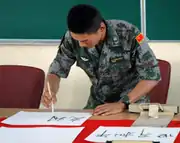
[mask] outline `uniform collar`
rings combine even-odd
[[[120,44],[120,40],[115,28],[115,26],[113,26],[113,24],[109,21],[104,21],[106,25],[107,31],[107,35],[106,33],[107,38],[106,41],[109,46],[114,47],[121,45]]]

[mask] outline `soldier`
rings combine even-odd
[[[161,78],[157,60],[141,32],[133,25],[125,21],[119,20],[104,20],[100,13],[97,9],[89,5],[82,4],[72,7],[70,10],[67,17],[67,22],[68,30],[64,36],[59,47],[57,54],[50,66],[47,78],[50,84],[52,96],[49,95],[46,84],[45,83],[44,93],[42,96],[42,102],[45,107],[49,107],[52,101],[56,103],[56,94],[59,88],[60,78],[67,78],[71,67],[75,63],[87,73],[92,83],[90,95],[87,104],[83,109],[94,109],[94,115],[107,115],[120,113],[127,109],[130,103],[144,103],[151,102],[148,95],[149,91],[153,89]]]

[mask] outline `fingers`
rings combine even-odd
[[[124,107],[120,105],[122,104],[118,103],[105,103],[107,104],[100,105],[95,108],[93,115],[98,116],[99,115],[106,116],[120,113],[124,111]]]
[[[50,106],[48,101],[46,97],[42,97],[41,102],[42,103],[44,107],[49,108]]]
[[[41,101],[43,105],[47,108],[49,108],[51,102],[51,98],[49,98],[49,96],[47,92],[46,92],[44,93],[43,93]]]
[[[98,115],[102,115],[110,111],[108,110],[110,109],[102,109],[104,110],[95,111],[93,115],[98,116]]]
[[[42,96],[41,101],[41,102],[43,105],[44,106],[47,108],[49,108],[51,105],[52,103],[52,101],[54,105],[57,101],[57,99],[55,95],[55,94],[52,93],[52,95],[49,94],[49,92],[45,91]]]
[[[108,107],[110,105],[108,104],[104,104],[100,105],[95,108],[95,112],[99,112],[99,111],[104,109]]]
[[[103,114],[109,111],[108,104],[102,104],[104,105],[100,105],[95,108],[94,113],[95,116]]]
[[[107,116],[119,113],[121,112],[117,110],[111,110],[113,111],[108,111],[102,114],[102,116]]]
[[[98,116],[98,115],[107,116],[120,113],[124,111],[122,110],[114,109],[104,108],[103,109],[96,111],[95,111],[93,115]]]

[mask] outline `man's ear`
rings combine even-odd
[[[105,28],[105,24],[102,22],[101,21],[100,27],[100,31],[103,32]]]

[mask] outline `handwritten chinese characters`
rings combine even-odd
[[[17,125],[57,125],[74,126],[78,126],[83,124],[88,118],[92,116],[90,113],[72,112],[53,112],[55,113],[47,112],[26,112],[22,111],[10,117],[3,121],[3,123]]]
[[[49,122],[53,121],[57,121],[58,122],[63,120],[63,121],[67,120],[73,122],[80,121],[85,118],[84,116],[82,117],[68,116],[70,117],[62,117],[52,116],[51,118],[47,120]]]
[[[103,126],[99,127],[99,128],[86,138],[86,140],[94,142],[104,142],[108,140],[129,140],[146,141],[159,141],[162,143],[173,143],[180,130],[179,128],[162,128],[144,127],[101,127]]]

